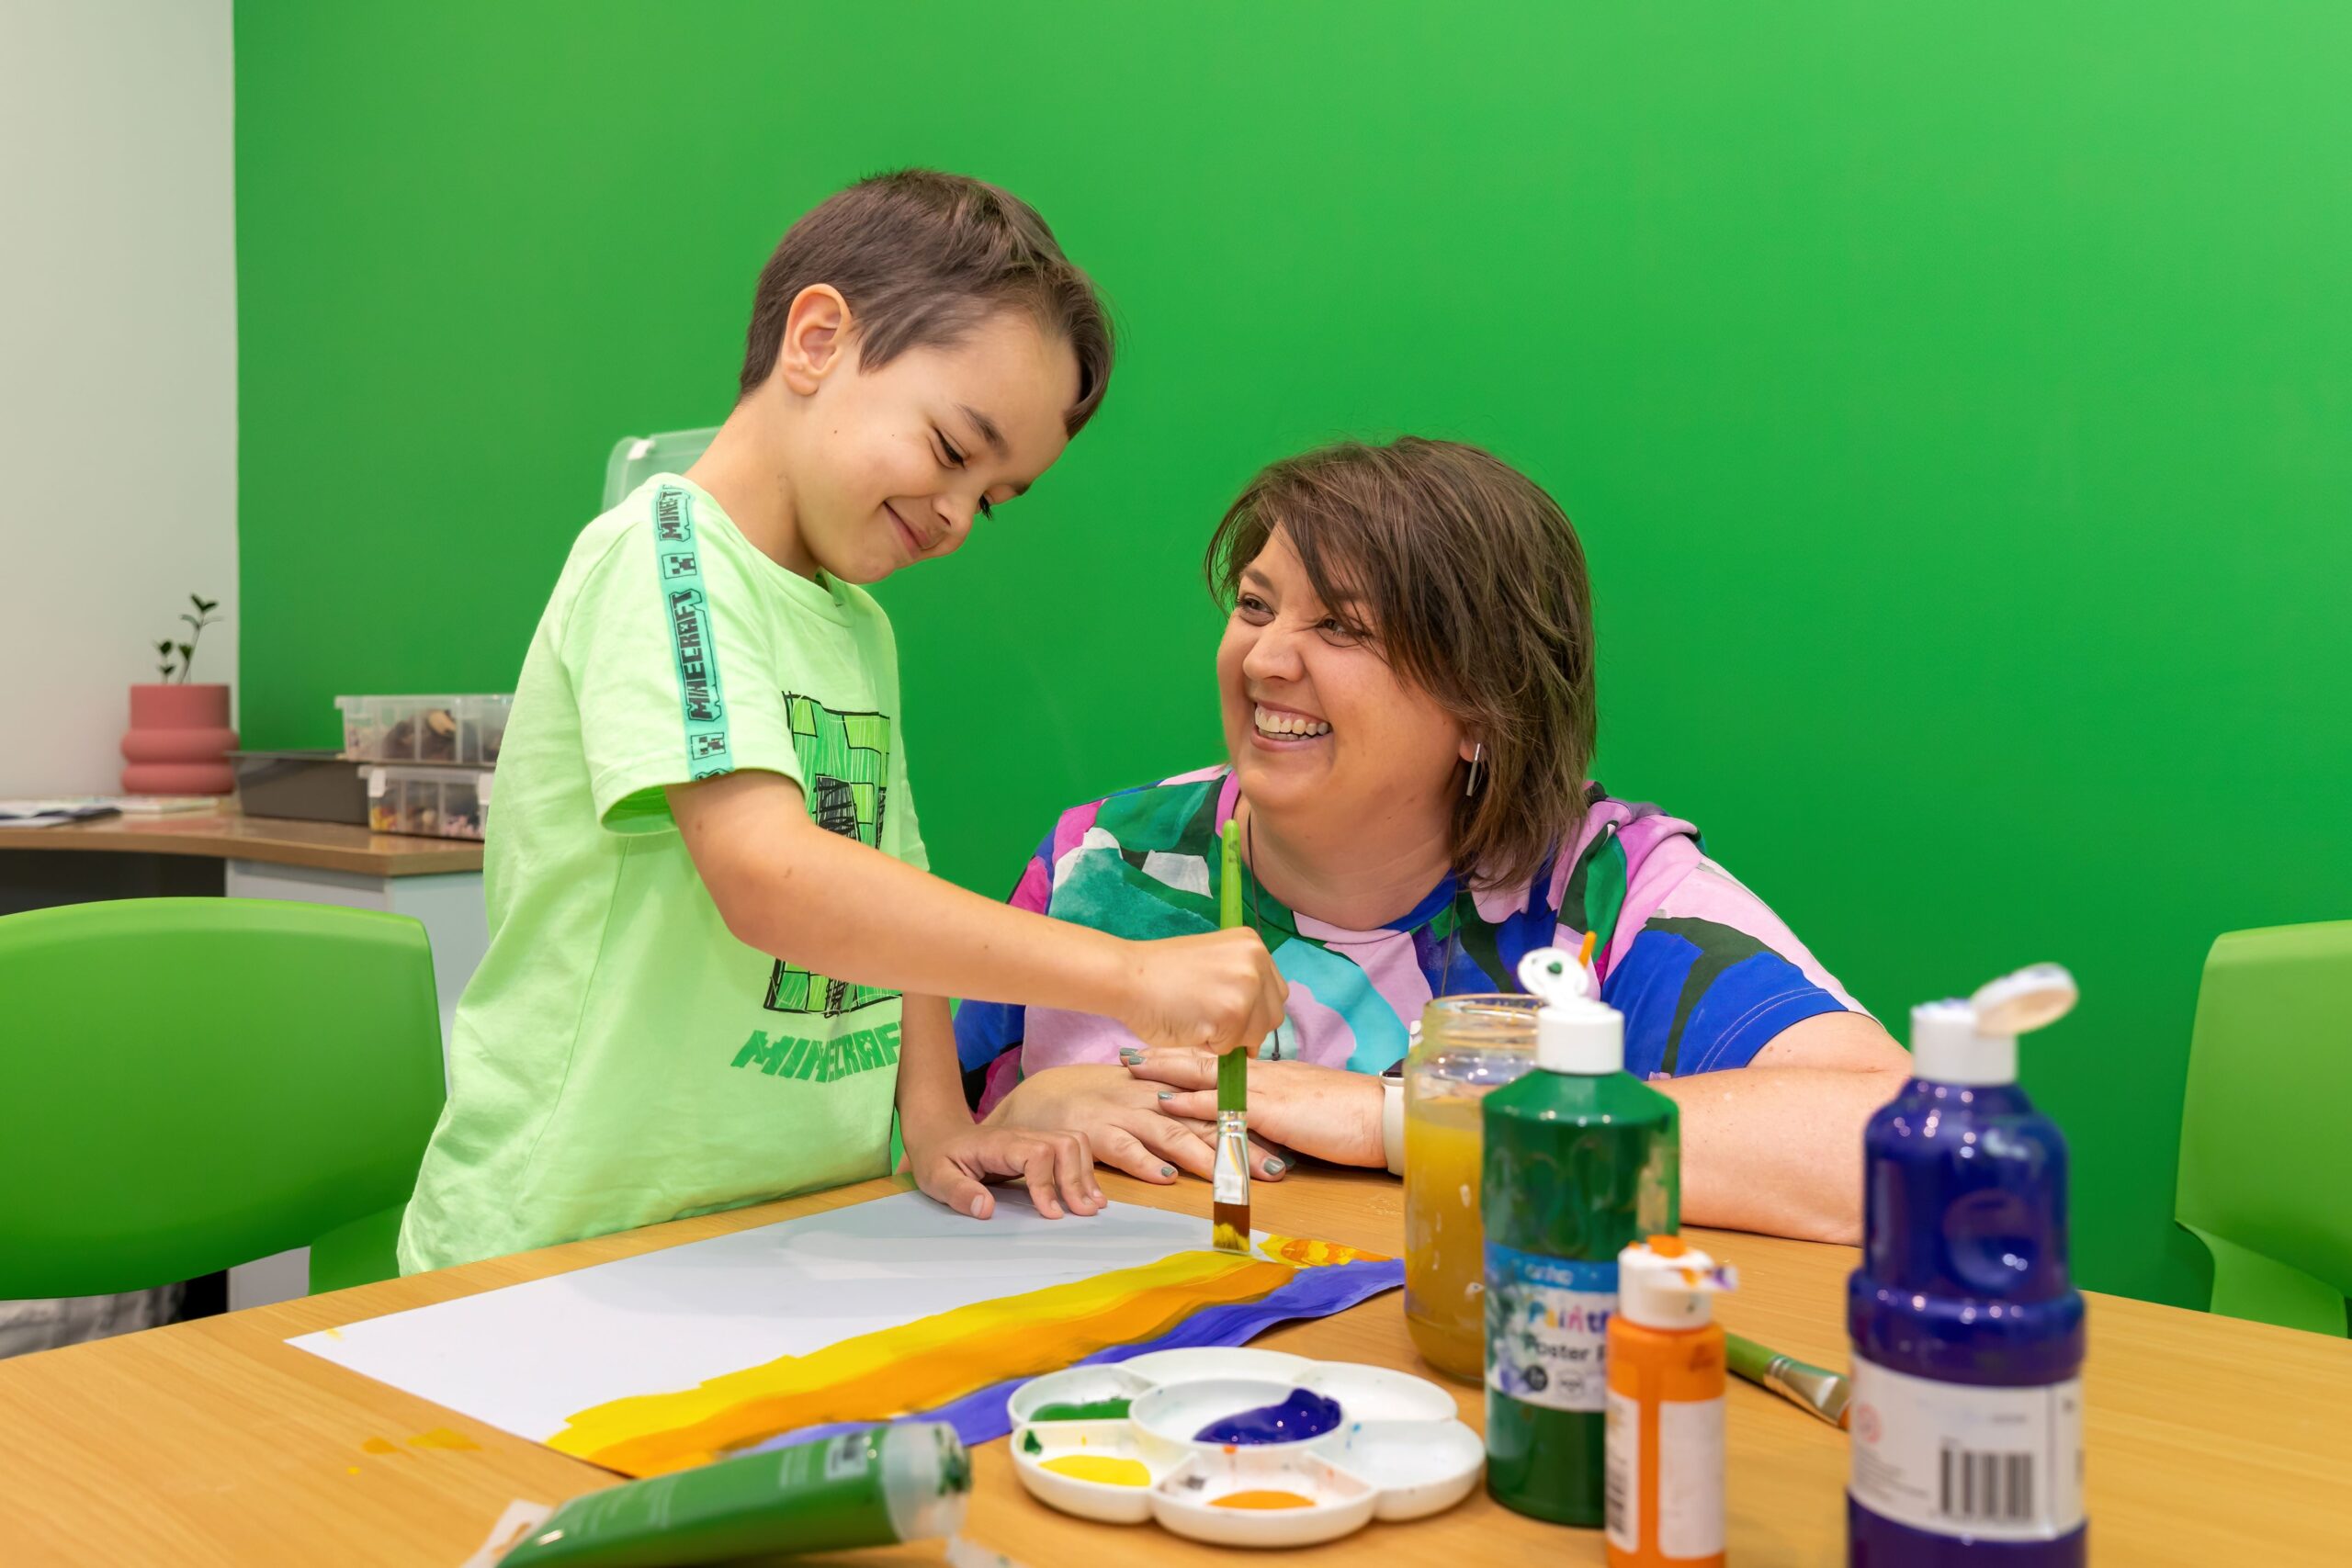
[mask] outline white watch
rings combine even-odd
[[[1386,1166],[1392,1174],[1402,1175],[1405,1168],[1404,1102],[1404,1083],[1402,1077],[1384,1075],[1381,1079],[1384,1090],[1383,1134]]]

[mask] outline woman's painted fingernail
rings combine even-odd
[[[1280,1157],[1269,1156],[1263,1161],[1263,1169],[1268,1176],[1279,1176],[1285,1168],[1284,1163]]]
[[[1174,1178],[1177,1173],[1174,1167],[1163,1164],[1160,1173],[1163,1178]]]
[[[1174,1097],[1176,1091],[1170,1090],[1159,1091],[1157,1098],[1163,1101],[1170,1100]]]
[[[1122,1065],[1136,1065],[1142,1061],[1144,1054],[1139,1048],[1121,1048],[1119,1055]]]

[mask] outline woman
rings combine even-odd
[[[1012,902],[1127,936],[1171,935],[1215,926],[1218,834],[1228,817],[1242,823],[1251,915],[1291,987],[1284,1027],[1250,1068],[1251,1134],[1300,1156],[1391,1168],[1379,1075],[1405,1054],[1408,1028],[1433,995],[1510,990],[1523,953],[1595,933],[1602,997],[1625,1014],[1627,1067],[1678,1100],[1681,1111],[1683,1216],[1688,1222],[1840,1242],[1859,1239],[1860,1129],[1905,1077],[1907,1057],[1758,897],[1705,855],[1690,823],[1609,795],[1586,776],[1597,736],[1592,634],[1585,562],[1570,522],[1539,486],[1478,448],[1407,437],[1383,448],[1346,443],[1273,465],[1250,484],[1222,521],[1206,556],[1211,584],[1233,608],[1216,661],[1229,762],[1067,811],[1027,866]],[[954,1025],[976,1105],[991,1122],[1085,1132],[1098,1157],[1150,1181],[1210,1172],[1215,1058],[1148,1050],[1111,1020],[1046,1010],[967,1003]],[[1250,1157],[1260,1179],[1276,1179],[1295,1159],[1260,1145]]]

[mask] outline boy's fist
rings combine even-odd
[[[1259,935],[1249,930],[1232,930],[1134,943],[1128,1005],[1116,1018],[1148,1046],[1203,1048],[1219,1055],[1237,1048],[1251,1052],[1282,1023],[1288,988]]]

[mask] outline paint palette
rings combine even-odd
[[[1081,1366],[1031,1380],[1011,1397],[1012,1458],[1023,1484],[1044,1504],[1080,1517],[1121,1524],[1152,1520],[1180,1535],[1219,1545],[1285,1548],[1329,1540],[1356,1530],[1374,1518],[1406,1521],[1450,1508],[1475,1486],[1483,1466],[1483,1442],[1456,1417],[1454,1396],[1425,1380],[1371,1365],[1314,1362],[1275,1351],[1214,1348],[1158,1352],[1118,1363]]]

